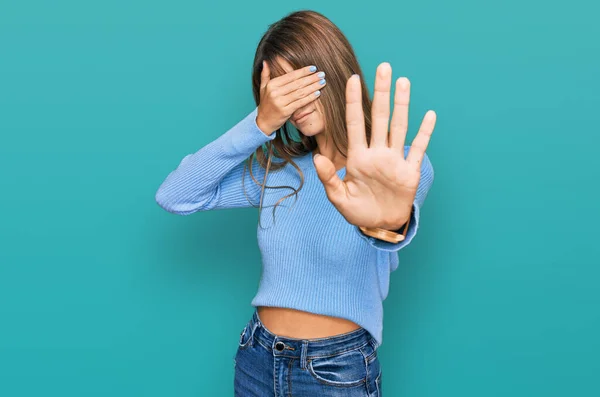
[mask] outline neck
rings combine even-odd
[[[326,156],[334,165],[337,172],[341,169],[346,166],[346,159],[335,147],[332,143],[330,138],[326,144],[324,134],[319,134],[315,136],[317,147],[312,154],[317,153]]]

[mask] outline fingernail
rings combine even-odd
[[[326,80],[325,79],[321,79],[319,83],[320,83],[320,85],[326,84],[325,83]]]
[[[316,66],[310,66],[310,70],[311,72],[315,72],[317,70]]]
[[[317,76],[321,78],[325,76],[325,72],[322,71],[318,73]]]
[[[317,90],[315,93],[315,96],[319,96],[321,92],[319,91],[321,90]]]

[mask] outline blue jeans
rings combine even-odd
[[[278,336],[269,331],[261,322],[257,310],[241,332],[238,349],[235,356],[235,369],[234,384],[235,396],[280,397],[326,396],[363,397],[381,397],[381,368],[377,353],[377,344],[373,337],[363,328],[346,333],[323,338],[300,339]]]

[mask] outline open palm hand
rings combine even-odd
[[[421,164],[436,122],[436,115],[434,111],[428,111],[425,115],[417,135],[413,141],[405,160],[404,155],[404,147],[408,124],[408,109],[410,94],[410,82],[405,78],[399,78],[396,82],[393,114],[388,134],[389,111],[390,107],[391,66],[384,62],[378,66],[375,79],[375,90],[372,105],[372,120],[371,143],[367,144],[362,103],[360,76],[354,75],[348,79],[346,86],[346,121],[348,136],[348,154],[346,164],[346,173],[343,181],[337,174],[334,164],[326,156],[315,156],[314,163],[319,177],[325,188],[328,198],[349,223],[359,226],[392,230],[397,230],[408,221],[419,183]]]

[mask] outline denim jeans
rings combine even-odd
[[[346,333],[323,338],[299,339],[275,335],[264,326],[255,310],[250,320],[243,329],[240,335],[239,345],[234,359],[235,365],[234,386],[235,396],[252,397],[299,397],[308,396],[381,397],[381,368],[377,353],[377,341],[363,328]]]

